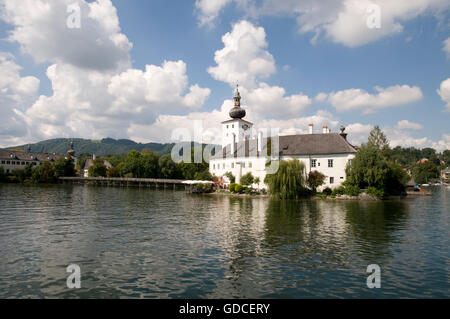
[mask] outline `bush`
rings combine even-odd
[[[332,191],[332,195],[335,196],[340,195],[344,195],[345,193],[345,188],[344,186],[340,186],[336,188]]]
[[[344,187],[345,194],[349,196],[359,196],[360,192],[360,190],[358,186],[352,185],[348,185]]]
[[[243,193],[245,189],[244,188],[241,184],[237,184],[236,183],[234,192],[237,193]]]
[[[330,196],[333,192],[333,191],[330,187],[326,187],[323,191],[322,193],[328,195],[326,196]]]
[[[231,183],[229,186],[229,191],[231,192],[235,192],[235,188],[237,184],[235,183]]]
[[[213,185],[211,184],[195,184],[194,187],[193,192],[196,193],[209,193],[213,192]]]
[[[370,196],[373,196],[379,198],[383,198],[385,195],[385,193],[383,189],[378,189],[374,187],[368,187],[366,191],[366,194]]]

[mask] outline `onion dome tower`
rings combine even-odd
[[[240,142],[251,139],[253,123],[250,122],[243,119],[246,115],[246,111],[241,107],[241,96],[239,91],[239,87],[238,85],[234,93],[234,107],[230,110],[229,115],[232,118],[222,122],[222,146],[233,145]]]
[[[246,111],[242,108],[241,107],[241,98],[239,90],[239,86],[237,86],[237,87],[234,94],[234,107],[231,109],[229,114],[231,118],[236,119],[243,119],[246,115]]]

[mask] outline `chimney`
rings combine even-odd
[[[231,149],[231,157],[234,157],[235,150],[236,136],[234,132],[232,135],[233,136],[232,140]]]
[[[345,139],[347,139],[347,135],[349,134],[345,133],[345,129],[347,129],[342,125],[340,129],[341,131],[340,135]]]
[[[323,134],[327,134],[328,132],[328,127],[327,126],[323,126]]]
[[[262,153],[262,148],[263,134],[262,132],[258,132],[257,145],[257,151],[260,153]]]
[[[309,134],[313,134],[313,124],[309,124]]]

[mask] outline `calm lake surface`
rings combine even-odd
[[[180,191],[159,191],[143,189],[100,188],[89,186],[40,186],[0,185],[0,298],[308,298],[350,298],[355,297],[396,298],[401,297],[450,298],[450,189],[443,187],[433,188],[433,196],[412,198],[406,200],[382,202],[343,202],[319,200],[292,201],[193,195]],[[66,267],[74,263],[81,267],[81,290],[68,290]],[[369,264],[378,264],[381,268],[381,289],[367,289],[367,269]]]

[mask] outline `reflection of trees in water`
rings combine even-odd
[[[346,221],[350,228],[349,241],[355,242],[358,246],[360,253],[366,257],[375,261],[379,257],[390,254],[389,247],[395,239],[395,232],[404,227],[408,212],[408,205],[402,201],[382,201],[380,202],[348,202],[344,203],[346,214]]]
[[[316,200],[294,201],[269,200],[266,217],[265,243],[268,249],[273,250],[274,254],[284,247],[289,247],[292,258],[298,258],[320,256],[328,261],[332,261],[345,264],[345,258],[351,258],[356,254],[361,254],[366,258],[389,254],[388,248],[394,237],[394,232],[400,228],[404,222],[407,206],[402,202],[391,201],[387,202],[340,202]]]

